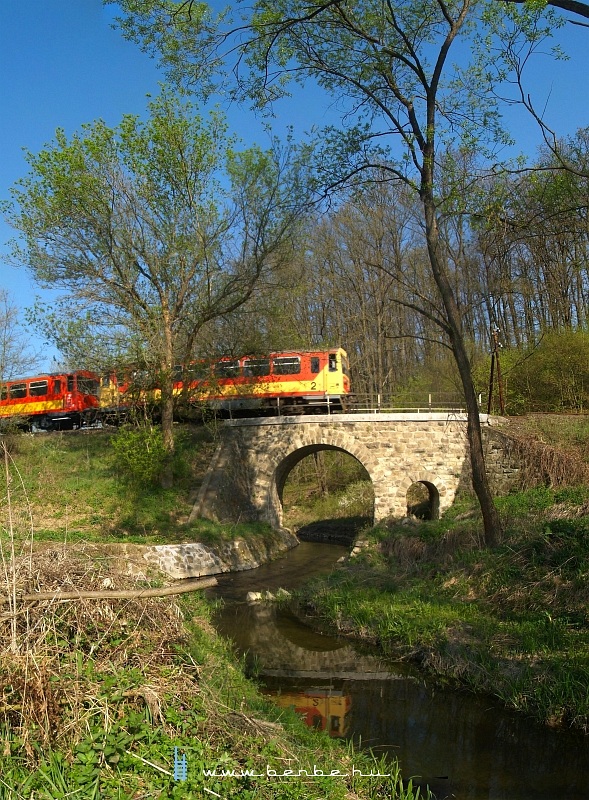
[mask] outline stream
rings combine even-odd
[[[428,785],[437,800],[589,800],[589,739],[568,731],[553,731],[519,714],[506,711],[489,698],[441,688],[406,664],[389,661],[344,639],[319,634],[287,612],[270,603],[246,603],[247,592],[295,588],[313,576],[329,570],[349,550],[341,545],[304,542],[280,559],[255,570],[218,576],[218,585],[207,594],[225,601],[213,619],[219,632],[233,641],[238,652],[245,654],[248,667],[279,705],[292,705],[308,724],[324,729],[332,736],[351,738],[358,743],[399,759],[404,780],[413,777],[415,785]]]

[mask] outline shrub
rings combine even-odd
[[[119,462],[121,476],[131,482],[139,484],[155,484],[160,480],[168,455],[165,448],[161,429],[150,425],[141,427],[124,427],[112,438],[112,445]]]

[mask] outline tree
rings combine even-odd
[[[582,129],[569,139],[558,140],[558,155],[544,146],[537,159],[521,174],[498,178],[491,184],[483,205],[487,209],[478,222],[478,242],[492,280],[488,293],[498,298],[497,317],[494,321],[501,327],[509,344],[537,343],[538,336],[550,330],[583,329],[588,325],[587,307],[589,300],[589,131]],[[571,167],[563,169],[563,160]]]
[[[383,183],[375,183],[323,216],[309,236],[307,246],[306,292],[303,298],[303,308],[308,318],[315,345],[325,342],[342,342],[348,351],[353,377],[354,394],[360,404],[382,402],[388,406],[398,389],[409,383],[433,344],[434,349],[443,348],[438,330],[433,326],[428,327],[426,318],[411,307],[435,297],[422,239],[418,234],[418,209],[410,193]]]
[[[589,19],[589,4],[575,0],[546,0],[546,5],[561,9],[578,15]],[[507,2],[522,4],[526,2],[526,0],[503,0]],[[586,23],[580,23],[576,22],[575,24],[583,25]]]
[[[4,205],[8,219],[23,236],[24,246],[15,246],[14,257],[26,265],[40,284],[66,290],[60,315],[75,322],[74,335],[86,325],[85,337],[119,338],[144,360],[161,390],[162,427],[167,452],[173,450],[174,366],[193,359],[200,331],[209,321],[230,314],[248,301],[267,274],[289,256],[289,243],[308,201],[303,164],[286,148],[236,150],[220,113],[212,112],[206,121],[194,113],[193,107],[165,91],[149,104],[149,116],[144,122],[135,116],[125,116],[117,127],[109,128],[102,120],[86,125],[70,139],[59,129],[54,142],[36,155],[28,153],[30,173],[12,188],[12,201]]]
[[[6,381],[21,376],[37,368],[38,357],[31,349],[30,342],[20,323],[18,309],[12,302],[6,290],[0,290],[0,381]]]
[[[443,331],[458,367],[468,413],[467,430],[474,488],[482,510],[486,543],[496,544],[501,528],[486,476],[479,414],[462,323],[462,312],[451,278],[440,222],[446,198],[440,196],[439,150],[465,145],[482,149],[484,134],[492,141],[500,135],[493,98],[484,85],[488,74],[482,62],[474,63],[469,73],[448,63],[451,48],[462,41],[470,46],[477,24],[482,24],[478,5],[470,0],[417,0],[348,2],[344,0],[258,0],[241,26],[228,27],[224,20],[214,20],[205,4],[126,0],[122,5],[128,16],[123,22],[124,32],[150,50],[159,50],[174,76],[188,83],[210,76],[224,53],[237,53],[234,70],[241,88],[258,106],[284,96],[288,79],[313,80],[342,104],[349,130],[332,130],[324,139],[333,146],[322,164],[331,188],[378,174],[381,181],[399,181],[415,192],[420,202],[430,268],[439,296],[439,308],[416,307]],[[537,45],[541,31],[536,25],[528,42],[530,50]]]

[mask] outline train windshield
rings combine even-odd
[[[93,378],[78,376],[77,379],[77,388],[80,393],[87,395],[91,395],[98,396],[99,392],[99,382],[97,379]]]

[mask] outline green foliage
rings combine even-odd
[[[499,350],[499,356],[505,405],[507,414],[518,415],[534,412],[585,412],[589,406],[589,333],[581,330],[574,331],[575,330],[547,331],[536,345],[518,348],[512,347]],[[473,374],[477,388],[486,397],[489,387],[490,357],[478,360]],[[495,366],[495,378],[493,390],[493,410],[497,412],[499,407],[497,371]]]
[[[122,464],[111,443],[118,434],[108,430],[83,431],[64,434],[21,435],[14,439],[17,446],[13,453],[14,466],[22,477],[26,497],[14,497],[13,502],[18,505],[18,513],[35,517],[35,539],[158,542],[198,537],[198,524],[184,527],[181,523],[187,519],[193,504],[191,493],[208,465],[213,445],[208,431],[204,428],[189,426],[176,426],[176,445],[172,462],[173,484],[168,490],[154,483],[137,481]]]
[[[120,469],[120,475],[122,479],[139,485],[145,484],[153,486],[157,484],[161,477],[168,459],[161,428],[149,425],[142,427],[127,427],[121,428],[111,441]]]
[[[58,129],[54,140],[37,154],[27,153],[29,172],[11,188],[11,200],[0,204],[22,238],[14,247],[13,258],[28,267],[42,285],[62,292],[50,313],[33,313],[48,337],[75,363],[100,363],[107,356],[145,368],[160,389],[161,419],[166,446],[170,449],[174,403],[173,380],[174,365],[195,359],[202,327],[232,313],[251,299],[260,283],[292,252],[292,240],[311,202],[309,147],[280,146],[274,139],[267,151],[255,146],[238,153],[222,114],[213,110],[204,118],[192,104],[165,88],[149,103],[146,116],[125,115],[115,128],[100,120],[86,124],[70,137]]]
[[[555,490],[543,487],[497,500],[503,518],[508,521],[508,538],[495,550],[481,550],[477,533],[479,517],[463,512],[410,529],[402,526],[375,528],[368,548],[326,578],[319,578],[299,593],[300,603],[340,631],[378,644],[387,654],[414,658],[440,678],[497,695],[510,707],[521,709],[557,725],[570,725],[589,730],[589,706],[586,689],[589,678],[589,618],[587,614],[587,576],[589,572],[589,519],[587,515],[588,487],[581,486]]]
[[[417,800],[422,794],[402,781],[397,763],[384,762],[305,727],[295,715],[284,712],[264,698],[246,678],[229,643],[213,633],[205,603],[201,597],[185,595],[176,603],[167,599],[140,602],[131,616],[140,631],[126,631],[141,641],[144,649],[138,657],[112,644],[106,635],[113,627],[128,628],[127,603],[110,608],[124,613],[104,614],[107,606],[91,604],[83,611],[82,639],[93,638],[93,658],[79,649],[79,641],[66,641],[51,659],[47,651],[43,652],[43,672],[49,671],[54,692],[68,700],[51,709],[61,717],[50,741],[39,744],[46,732],[33,715],[19,714],[18,728],[7,722],[2,728],[3,749],[0,758],[0,799],[13,800],[15,785],[27,797],[49,800],[69,796],[83,800],[132,800],[139,797],[163,797],[199,800],[211,793],[240,800],[307,800],[310,787],[305,779],[274,780],[266,776],[266,766],[282,773],[286,756],[293,768],[312,769],[313,764],[339,770],[342,778],[317,778],[312,785],[324,800],[344,800],[352,794],[360,800],[383,795],[405,800]],[[31,666],[22,658],[27,678],[20,682],[12,653],[13,682],[25,685],[28,701],[42,705],[44,697],[35,697],[28,687],[33,678]],[[187,781],[174,779],[174,748],[186,757]],[[43,621],[67,628],[73,621],[44,610]],[[349,776],[350,762],[366,776]],[[384,778],[366,777],[380,765]],[[97,630],[85,629],[92,620]],[[241,774],[248,769],[257,776]],[[35,641],[40,645],[37,627]]]
[[[589,406],[589,332],[569,331],[546,333],[537,347],[522,353],[520,362],[507,371],[505,377],[508,388],[508,397],[511,393],[524,400],[526,411],[569,411],[578,412],[586,410]]]

